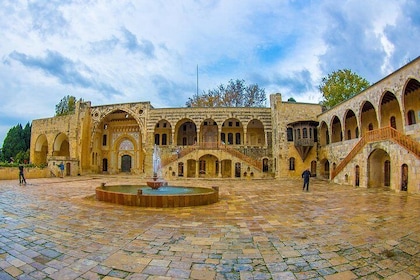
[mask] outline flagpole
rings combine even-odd
[[[198,65],[197,63],[196,74],[196,80],[197,78],[196,83],[196,92],[198,96],[198,90],[199,92],[198,87],[199,89],[198,82]]]

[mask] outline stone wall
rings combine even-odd
[[[24,175],[26,179],[42,178],[49,177],[49,169],[47,168],[29,167],[25,167],[24,170]],[[0,178],[1,178],[5,180],[15,180],[18,184],[19,172],[19,171],[17,167],[0,167]]]

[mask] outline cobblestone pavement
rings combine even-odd
[[[157,209],[122,206],[96,201],[93,196],[95,188],[102,182],[109,184],[141,183],[133,176],[83,176],[72,178],[28,179],[28,185],[20,186],[14,181],[0,181],[0,279],[329,279],[420,279],[420,196],[394,192],[383,189],[365,189],[336,185],[323,181],[311,180],[310,192],[301,192],[301,181],[285,180],[184,180],[169,182],[175,185],[220,186],[220,202],[209,206],[168,209]]]

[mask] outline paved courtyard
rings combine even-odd
[[[174,185],[220,186],[220,202],[209,206],[171,209],[159,209],[122,206],[96,201],[93,196],[95,187],[101,184],[142,183],[133,176],[82,176],[71,178],[31,179],[26,186],[19,186],[16,181],[0,181],[0,279],[288,279],[420,279],[420,196],[393,192],[382,189],[364,189],[331,184],[325,181],[311,180],[310,192],[301,192],[301,181],[287,180],[207,180],[203,181],[185,180],[170,182]]]

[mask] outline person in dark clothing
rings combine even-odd
[[[306,169],[302,174],[303,181],[304,181],[303,185],[303,189],[304,191],[306,186],[306,191],[309,191],[309,182],[311,174],[312,173],[308,170],[310,169]]]
[[[24,166],[21,164],[19,164],[19,184],[20,186],[23,182],[24,185],[26,185],[26,180],[24,176]]]

